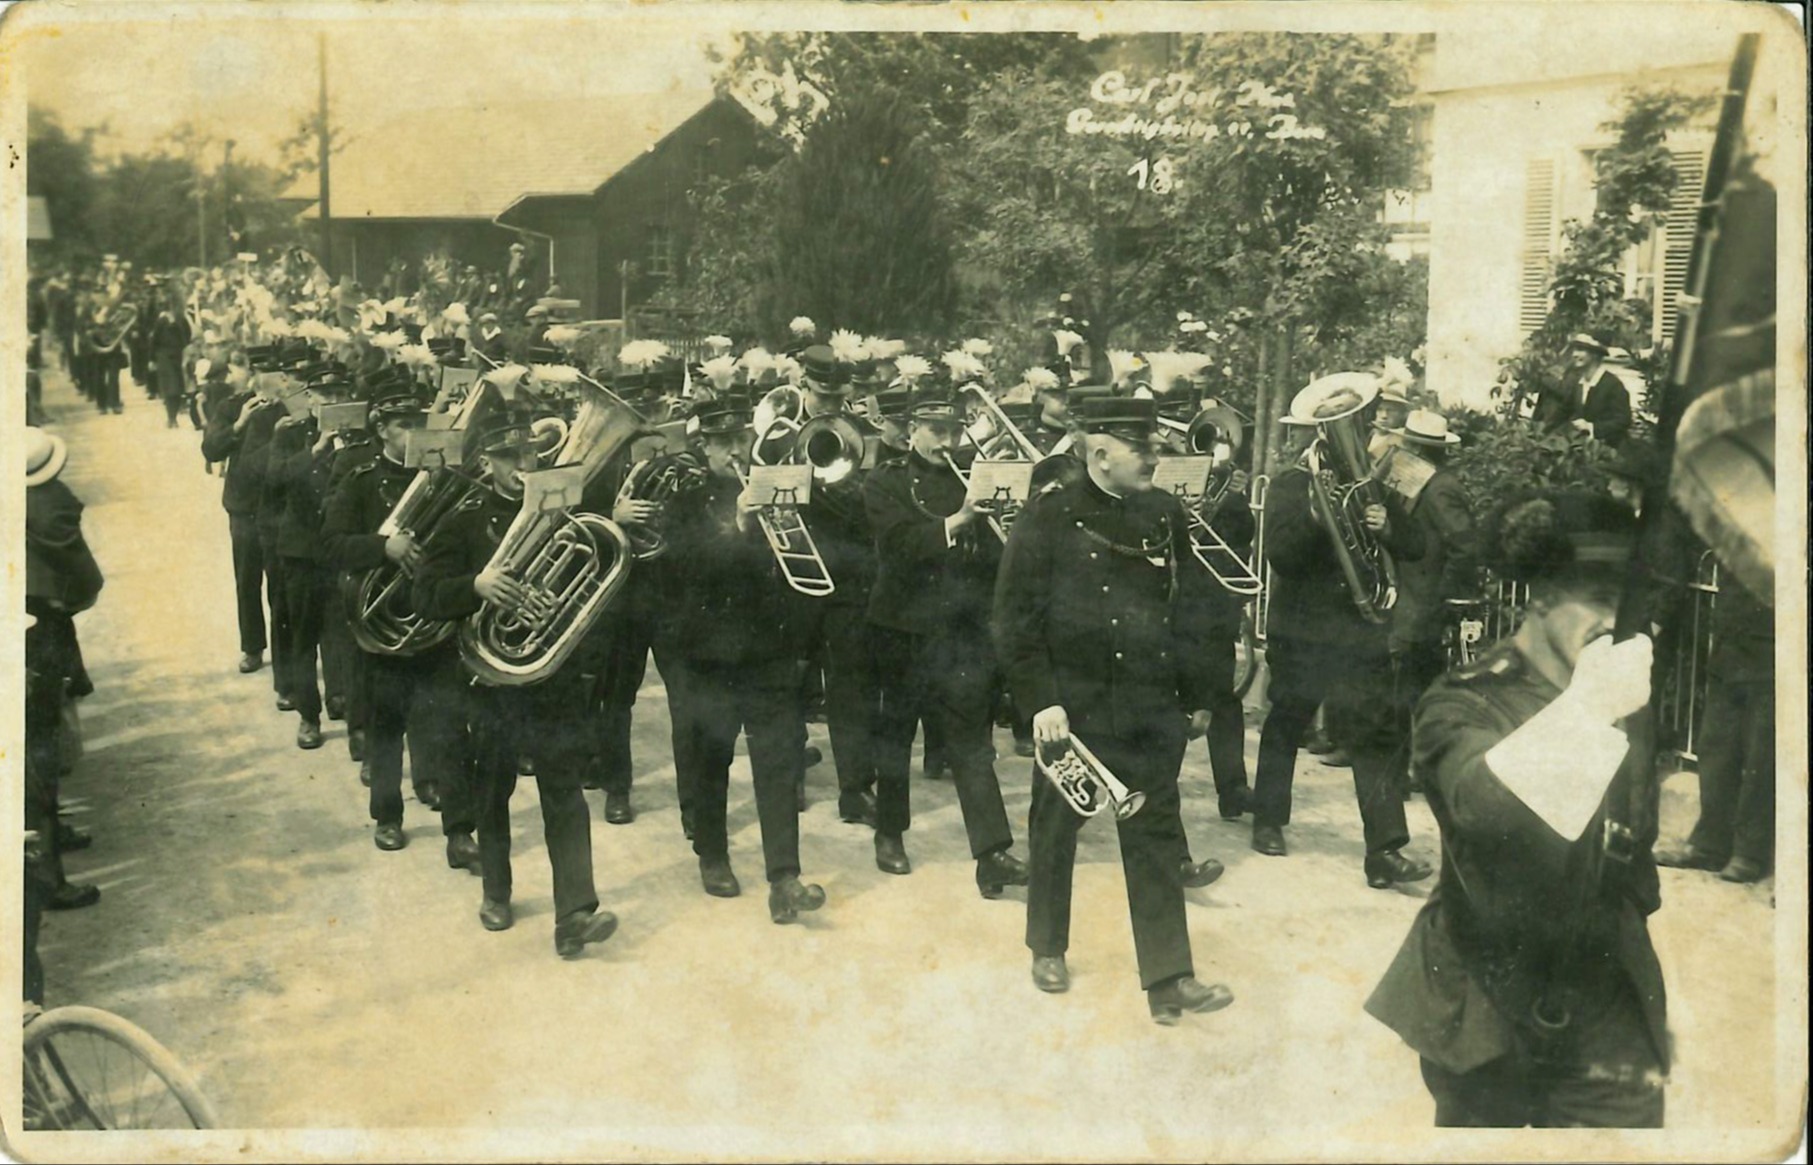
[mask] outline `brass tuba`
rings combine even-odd
[[[636,463],[627,474],[621,493],[623,497],[664,505],[704,484],[708,478],[708,470],[697,454],[687,448],[675,452],[663,453]],[[665,554],[668,546],[658,517],[645,524],[632,524],[624,528],[636,560],[652,560]]]
[[[1054,786],[1074,811],[1083,817],[1094,817],[1111,804],[1116,820],[1127,820],[1142,808],[1146,798],[1145,793],[1131,790],[1122,782],[1075,736],[1070,736],[1067,748],[1055,759],[1048,761],[1042,748],[1036,752],[1036,767]]]
[[[106,305],[98,312],[89,334],[91,351],[103,353],[110,353],[119,347],[138,321],[139,310],[136,304],[129,300],[119,300]]]
[[[1397,573],[1390,554],[1361,520],[1366,505],[1383,503],[1380,485],[1373,475],[1374,466],[1367,451],[1370,435],[1364,417],[1377,392],[1364,390],[1372,378],[1359,374],[1337,374],[1308,385],[1299,397],[1323,386],[1333,404],[1333,393],[1351,391],[1344,386],[1350,377],[1359,376],[1359,402],[1333,408],[1311,420],[1296,423],[1313,423],[1317,433],[1305,455],[1313,513],[1328,532],[1345,583],[1361,616],[1374,624],[1386,623],[1397,598]]]
[[[486,566],[507,575],[536,597],[529,611],[508,611],[488,602],[459,625],[459,645],[463,660],[481,682],[501,686],[522,686],[546,680],[557,672],[626,583],[634,552],[623,529],[607,517],[566,508],[542,512],[524,508],[516,515]],[[587,484],[643,429],[638,416],[597,386],[578,384],[579,409],[552,461],[553,467],[582,466]]]

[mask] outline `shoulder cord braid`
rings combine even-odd
[[[1174,600],[1178,591],[1178,558],[1174,552],[1175,532],[1168,518],[1161,520],[1162,536],[1156,540],[1148,539],[1143,546],[1128,546],[1117,543],[1092,529],[1080,518],[1074,518],[1074,526],[1089,541],[1119,555],[1149,561],[1161,553],[1165,558],[1168,598]]]

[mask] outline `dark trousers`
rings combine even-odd
[[[847,798],[874,788],[878,780],[873,741],[879,709],[879,688],[873,648],[864,604],[811,599],[803,604],[799,634],[815,661],[806,668],[809,675],[822,663],[824,708],[832,754],[837,771],[840,797]],[[801,682],[802,721],[807,692],[814,684]]]
[[[592,676],[594,746],[590,769],[592,783],[610,793],[628,794],[632,786],[634,761],[631,736],[632,710],[645,675],[653,633],[649,622],[614,612],[605,617],[613,621],[600,631],[607,636],[608,647],[599,660],[596,674]]]
[[[1116,821],[1141,985],[1148,989],[1194,971],[1179,866],[1187,853],[1177,781],[1186,743],[1182,717],[1160,713],[1144,726],[1119,736],[1090,736],[1080,728],[1078,734],[1100,761],[1130,788],[1147,794],[1143,807],[1128,819]],[[1084,822],[1046,777],[1034,771],[1029,827],[1029,874],[1026,943],[1035,956],[1062,956],[1068,950],[1072,885],[1078,833]]]
[[[323,574],[322,622],[319,645],[325,698],[330,702],[337,699],[346,702],[350,728],[352,716],[351,706],[355,701],[355,678],[360,652],[352,635],[345,602],[339,590],[338,575],[330,569]]]
[[[1381,644],[1379,651],[1311,645],[1273,634],[1267,647],[1271,707],[1261,731],[1253,802],[1254,824],[1280,827],[1289,823],[1295,758],[1319,706],[1325,704],[1329,736],[1350,753],[1367,854],[1379,854],[1401,847],[1410,840],[1402,797],[1391,776],[1392,757],[1398,746],[1398,734],[1391,707],[1392,678],[1390,657]]]
[[[923,636],[874,625],[870,628],[879,661],[880,713],[875,741],[879,833],[899,834],[909,829],[911,817],[909,779],[912,741],[919,720],[936,726],[937,736],[953,771],[972,856],[978,858],[1011,847],[1012,836],[993,763],[991,690],[994,678],[994,663],[986,631]]]
[[[545,843],[551,869],[556,919],[597,911],[598,901],[594,881],[589,811],[583,795],[585,764],[591,740],[583,715],[586,693],[578,678],[557,675],[543,683],[518,689],[470,684],[467,689],[468,718],[472,724],[477,832],[485,898],[508,903],[512,894],[510,800],[516,786],[519,757],[533,752]]]
[[[403,744],[408,737],[412,784],[434,781],[440,790],[442,827],[445,834],[470,832],[477,823],[473,802],[472,749],[467,736],[466,679],[455,647],[449,642],[416,656],[402,657],[365,653],[369,700],[366,751],[371,777],[369,808],[374,822],[401,824],[405,808],[401,792]]]
[[[697,766],[694,796],[694,850],[701,858],[722,859],[728,856],[727,800],[729,775],[739,731],[746,733],[767,877],[771,883],[800,872],[798,811],[795,787],[798,672],[795,660],[782,659],[743,665],[688,660],[687,700],[691,706],[693,760]]]
[[[669,713],[671,746],[675,767],[677,801],[683,811],[691,809],[696,802],[699,769],[695,743],[695,705],[691,697],[692,682],[690,668],[681,654],[663,637],[657,636],[653,651],[655,663],[664,684]]]
[[[288,646],[280,656],[285,674],[279,678],[279,689],[289,695],[302,719],[316,722],[320,719],[322,704],[317,672],[331,572],[314,560],[283,557],[279,577],[283,590],[284,625],[288,635]]]
[[[286,686],[289,680],[289,657],[291,646],[291,632],[289,611],[285,598],[286,593],[284,571],[286,561],[276,553],[273,535],[262,535],[261,552],[270,618],[269,644],[271,656],[273,689],[279,697],[292,696]]]
[[[1206,636],[1203,646],[1204,662],[1209,680],[1207,707],[1211,718],[1206,737],[1206,745],[1217,795],[1224,807],[1248,788],[1248,776],[1244,753],[1245,741],[1244,710],[1240,697],[1233,692],[1239,631],[1237,626],[1216,629]]]
[[[1714,672],[1710,679],[1698,746],[1700,813],[1689,840],[1692,846],[1716,859],[1742,858],[1768,868],[1772,862],[1775,819],[1775,695],[1773,678],[1730,682]]]
[[[1394,652],[1392,658],[1393,712],[1398,738],[1392,755],[1390,772],[1393,786],[1406,793],[1412,785],[1411,760],[1411,726],[1416,706],[1425,692],[1446,671],[1446,657],[1441,643],[1437,641],[1405,645]]]
[[[27,609],[38,621],[25,631],[24,784],[24,828],[39,832],[37,873],[52,889],[66,881],[57,837],[60,808],[60,781],[64,771],[64,710],[71,674],[79,659],[73,618],[65,611],[28,598]],[[28,887],[35,871],[28,868]]]
[[[233,567],[235,578],[240,651],[247,654],[263,652],[267,646],[264,588],[264,556],[257,529],[255,516],[251,514],[229,514]]]
[[[1436,1127],[1588,1127],[1659,1128],[1663,1126],[1664,1106],[1661,1065],[1633,990],[1627,988],[1599,1014],[1576,1021],[1577,1041],[1572,1054],[1553,1064],[1532,1056],[1525,1047],[1465,1073],[1453,1073],[1425,1058],[1421,1062],[1424,1081],[1436,1103]]]
[[[111,355],[97,357],[94,368],[95,384],[95,394],[94,398],[98,408],[102,410],[117,410],[121,408],[120,391],[121,366],[116,357]]]

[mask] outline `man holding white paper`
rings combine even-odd
[[[1626,826],[1632,783],[1654,779],[1627,738],[1623,720],[1648,704],[1653,646],[1646,635],[1614,644],[1611,635],[1635,531],[1632,516],[1608,497],[1563,495],[1507,505],[1484,543],[1501,553],[1500,572],[1530,585],[1529,612],[1513,637],[1434,684],[1417,709],[1414,746],[1444,843],[1440,882],[1366,1009],[1418,1051],[1439,1126],[1660,1127],[1668,1056],[1663,981],[1645,921],[1660,903],[1649,839]]]

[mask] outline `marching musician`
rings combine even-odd
[[[586,757],[594,741],[584,714],[587,695],[581,653],[548,678],[524,687],[493,686],[470,679],[466,686],[466,720],[472,726],[478,847],[484,889],[479,918],[486,930],[500,931],[513,926],[510,803],[517,781],[519,758],[533,750],[545,842],[552,875],[555,915],[554,946],[560,958],[576,957],[586,945],[605,941],[617,929],[616,915],[600,909],[594,881],[589,811],[583,793]],[[505,420],[478,436],[490,483],[477,506],[456,510],[443,524],[416,566],[412,596],[417,612],[428,619],[465,619],[487,602],[519,615],[540,614],[546,599],[491,563],[494,552],[520,511],[523,499],[522,475],[537,468],[539,455],[533,429],[523,420]]]
[[[222,503],[229,516],[241,656],[239,671],[247,674],[263,668],[267,639],[264,559],[256,522],[268,441],[276,423],[284,414],[277,397],[270,351],[248,352],[249,389],[228,398],[211,413],[201,447],[208,462],[226,462]],[[273,593],[267,598],[273,609],[280,599]]]
[[[1181,565],[1187,531],[1184,513],[1174,496],[1150,489],[1157,456],[1155,405],[1153,401],[1101,396],[1078,411],[1088,457],[1084,483],[1046,496],[1015,521],[994,597],[994,628],[1016,700],[1033,711],[1035,743],[1051,758],[1067,747],[1073,731],[1123,784],[1147,797],[1140,811],[1117,821],[1140,978],[1154,1020],[1171,1025],[1186,1011],[1211,1012],[1233,1002],[1227,986],[1201,984],[1194,977],[1184,898],[1185,843],[1177,782],[1187,738],[1207,726],[1206,677],[1200,646],[1187,639],[1178,593],[1193,584]],[[1029,830],[1031,855],[1026,936],[1035,986],[1053,993],[1067,991],[1070,901],[1077,832],[1084,820],[1049,780],[1034,778]]]
[[[404,740],[409,739],[412,781],[418,801],[440,811],[449,867],[470,869],[478,860],[478,845],[472,837],[478,820],[471,783],[461,669],[454,644],[445,642],[414,655],[401,656],[361,650],[359,677],[365,775],[369,775],[369,813],[375,824],[374,845],[390,852],[407,846],[401,788]],[[424,551],[410,532],[383,535],[378,531],[419,471],[404,466],[407,434],[423,425],[427,404],[407,390],[376,400],[368,414],[381,451],[377,456],[364,459],[331,490],[322,523],[321,552],[332,568],[353,576],[391,563],[406,572],[420,570]]]
[[[1567,493],[1507,502],[1487,539],[1502,573],[1529,585],[1527,613],[1516,634],[1434,684],[1416,711],[1415,750],[1442,838],[1441,877],[1365,1009],[1417,1051],[1439,1127],[1662,1127],[1669,1054],[1663,975],[1646,924],[1661,902],[1650,840],[1631,813],[1637,783],[1653,780],[1628,719],[1648,705],[1653,645],[1645,634],[1614,645],[1611,634],[1635,538],[1635,519],[1605,497]]]
[[[839,814],[842,821],[876,826],[874,719],[877,712],[877,683],[869,663],[867,611],[876,573],[876,552],[858,478],[863,472],[859,466],[846,481],[831,485],[816,482],[802,515],[836,588],[827,597],[795,599],[800,649],[807,659],[823,660],[826,721],[839,784]],[[848,403],[855,366],[838,360],[829,346],[815,343],[800,353],[804,402],[802,422],[829,414],[853,416]],[[804,747],[802,700],[800,744]]]
[[[1399,735],[1390,705],[1391,665],[1388,624],[1370,622],[1357,608],[1345,581],[1327,518],[1315,512],[1308,469],[1301,458],[1270,481],[1265,500],[1265,556],[1274,573],[1266,626],[1270,709],[1262,727],[1253,799],[1252,849],[1272,857],[1287,853],[1282,828],[1289,823],[1295,759],[1319,705],[1325,704],[1331,737],[1350,752],[1365,841],[1364,872],[1369,885],[1380,889],[1429,877],[1431,867],[1400,852],[1410,839],[1402,797],[1390,774]],[[1307,456],[1318,423],[1327,417],[1348,415],[1358,397],[1371,404],[1377,386],[1353,386],[1343,375],[1313,382],[1294,397],[1285,423]],[[1384,549],[1398,559],[1414,559],[1424,552],[1424,536],[1393,492],[1382,489],[1379,502],[1366,505],[1361,520]]]
[[[702,404],[697,413],[700,438],[711,476],[708,482],[675,501],[667,520],[675,575],[681,582],[674,625],[675,645],[684,661],[694,774],[693,843],[705,892],[721,898],[740,895],[740,885],[729,862],[726,808],[729,771],[739,730],[746,734],[765,860],[771,920],[785,924],[824,905],[824,890],[800,880],[799,811],[795,788],[798,767],[798,677],[794,642],[787,625],[789,595],[760,524],[761,501],[740,481],[752,449],[751,409],[741,398],[727,395]]]
[[[910,825],[909,758],[917,724],[923,718],[953,772],[982,897],[999,898],[1005,886],[1026,884],[1026,865],[1009,852],[1014,841],[993,764],[991,699],[995,667],[988,631],[989,607],[1002,548],[947,457],[955,450],[965,418],[947,386],[924,384],[909,408],[909,455],[875,469],[864,486],[863,498],[875,537],[879,570],[868,613],[875,645],[881,712],[875,737],[879,799],[875,841],[877,868],[896,875],[911,872],[902,836]]]

